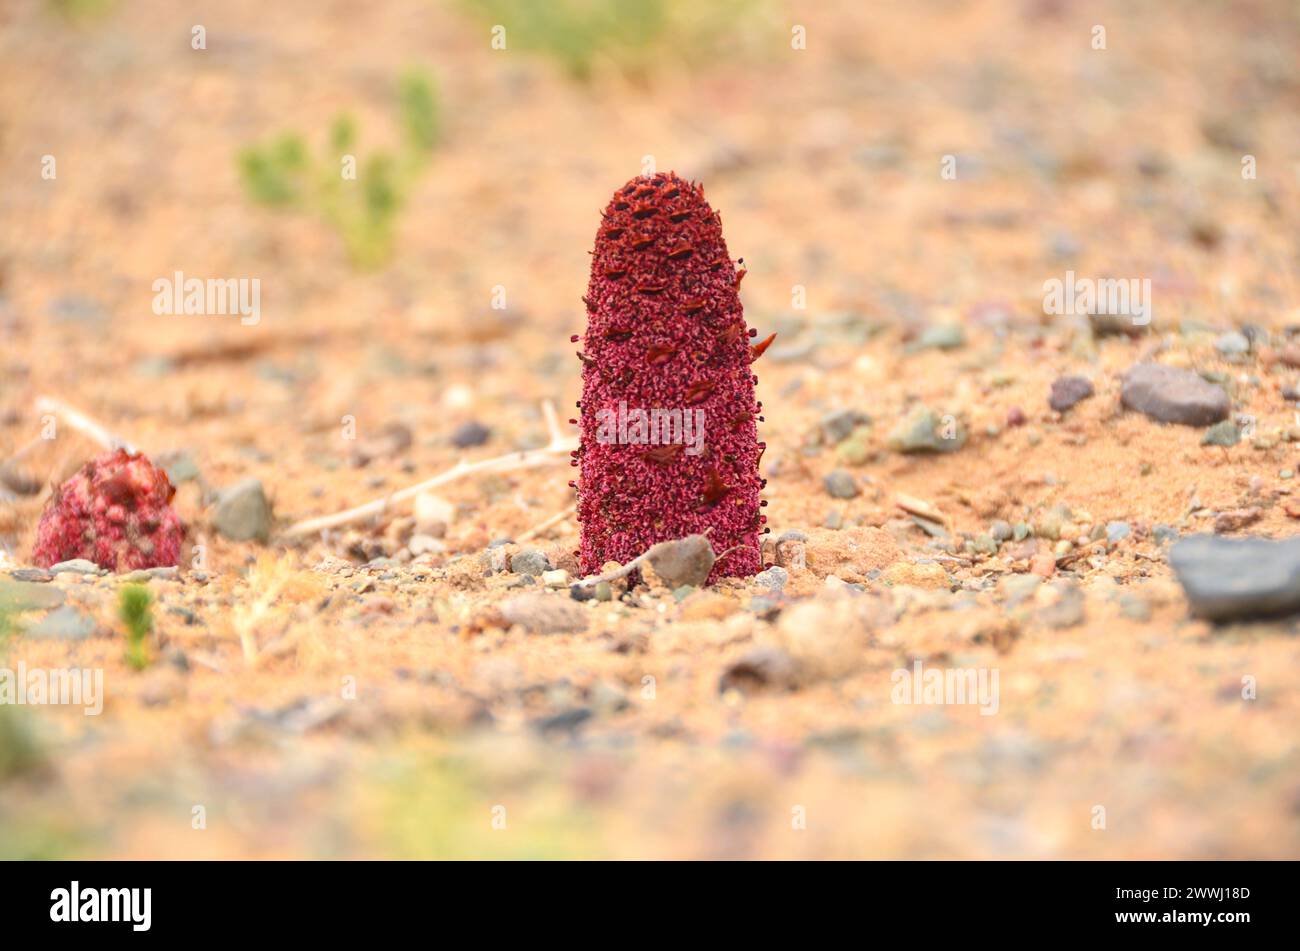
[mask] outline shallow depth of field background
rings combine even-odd
[[[1281,335],[1300,321],[1300,7],[1291,2],[924,2],[352,0],[7,0],[0,9],[0,458],[40,433],[39,395],[60,398],[155,453],[186,453],[201,474],[176,499],[212,564],[206,581],[156,581],[160,661],[138,675],[122,663],[112,578],[86,581],[68,596],[104,627],[85,643],[6,641],[9,662],[103,666],[110,700],[101,718],[59,709],[0,710],[0,856],[1294,856],[1300,837],[1299,663],[1290,621],[1224,632],[1190,620],[1158,547],[1134,541],[1066,573],[1087,593],[1083,620],[1059,628],[1035,615],[1007,632],[997,581],[1024,568],[949,563],[950,601],[918,598],[842,670],[808,687],[743,696],[717,689],[726,666],[780,623],[754,614],[742,583],[692,607],[669,596],[596,615],[586,633],[538,638],[481,622],[509,589],[453,580],[451,566],[544,521],[571,502],[566,465],[458,483],[440,492],[457,509],[429,580],[361,568],[394,552],[387,522],[294,548],[224,541],[206,529],[208,491],[254,476],[268,486],[279,526],[360,503],[470,459],[543,444],[542,400],[568,415],[581,386],[574,351],[599,208],[647,163],[702,182],[747,273],[741,293],[750,325],[780,337],[759,365],[771,527],[811,533],[821,568],[786,592],[810,600],[818,629],[843,622],[823,597],[825,575],[852,576],[856,555],[830,525],[891,531],[909,567],[937,550],[891,506],[896,491],[933,502],[959,534],[1069,506],[1079,521],[1195,529],[1192,504],[1228,509],[1296,463],[1291,442],[1205,451],[1197,433],[1116,412],[1117,375],[1144,355],[1222,370],[1263,433],[1295,425],[1286,367],[1216,363],[1215,334],[1250,324]],[[1139,337],[1100,338],[1042,310],[1043,282],[1066,274],[1151,279],[1154,325]],[[1001,667],[1001,713],[890,705],[890,671],[920,655],[932,663]],[[261,280],[261,319],[154,314],[154,280],[184,276]],[[973,438],[953,455],[905,458],[885,448],[888,432],[918,402],[962,417]],[[44,493],[0,499],[0,568],[27,565]],[[812,437],[826,413],[848,407],[872,416],[861,455],[848,460]],[[43,485],[81,464],[91,448],[69,433],[23,462]],[[1046,411],[1047,386],[1065,372],[1092,376],[1098,395],[1064,420]],[[851,501],[828,497],[822,477],[847,466],[864,489]],[[348,415],[377,452],[361,465],[339,427]],[[570,521],[536,542],[558,559],[577,539]],[[1285,536],[1295,521],[1277,504],[1250,531]],[[450,435],[471,420],[491,430],[484,446],[456,448]],[[1144,592],[1150,611],[1116,610],[1109,585]],[[887,586],[862,571],[868,591],[924,590],[905,571]],[[1249,709],[1236,699],[1243,673],[1268,685]],[[411,445],[382,451],[392,426],[410,431]],[[360,699],[334,704],[343,677],[360,684]],[[264,655],[249,664],[239,638],[250,629]],[[341,154],[357,156],[358,180],[340,178]],[[562,718],[572,708],[593,714],[573,730]]]

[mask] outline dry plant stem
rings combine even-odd
[[[516,543],[521,543],[528,541],[554,526],[562,522],[576,511],[576,502],[545,521],[523,533],[516,539]]]
[[[87,415],[59,400],[46,396],[39,396],[34,403],[38,413],[52,414],[63,419],[67,425],[108,449],[122,448],[132,453],[139,451],[132,444],[111,432]]]
[[[301,521],[289,527],[282,536],[289,539],[356,522],[384,513],[397,504],[412,499],[420,493],[475,473],[499,473],[554,464],[567,461],[571,452],[577,448],[577,438],[566,438],[560,429],[554,406],[548,401],[541,405],[550,438],[549,444],[541,448],[473,462],[462,461],[444,473],[386,496],[342,512]]]
[[[601,575],[589,577],[576,582],[573,587],[589,587],[604,582],[614,581],[623,578],[639,567],[642,562],[646,560],[649,551],[643,553],[619,568]]]

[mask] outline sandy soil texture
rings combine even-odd
[[[678,15],[662,37],[594,56],[577,77],[541,43],[543,25],[475,2],[110,2],[85,14],[81,4],[10,0],[0,10],[0,455],[0,607],[12,629],[0,645],[0,670],[100,672],[103,707],[0,704],[0,857],[1295,857],[1300,853],[1300,647],[1295,616],[1214,624],[1194,617],[1167,555],[1180,535],[1290,537],[1300,517],[1300,14],[1293,3],[758,3],[722,21]],[[740,292],[749,326],[778,338],[757,363],[768,539],[765,574],[706,586],[612,582],[580,601],[567,442],[582,368],[575,354],[600,208],[647,163],[701,182],[746,273]],[[65,409],[73,407],[169,468],[188,535],[179,570],[133,576],[35,567],[35,528],[52,489],[99,450]],[[401,78],[412,67],[432,77],[439,136],[421,164],[404,165],[390,243],[365,262],[320,209],[278,210],[251,200],[238,155],[293,129],[318,158],[340,112],[354,117],[364,187],[367,155],[402,155]],[[1228,400],[1223,423],[1165,424],[1121,399],[1125,373],[1143,361],[1176,368]],[[155,313],[155,281],[186,277],[260,280],[259,317]],[[352,523],[294,534],[292,525],[385,497],[453,467],[549,447],[538,466],[476,470]],[[1135,280],[1128,318],[1045,305],[1045,282]],[[155,599],[144,670],[128,664],[119,590],[144,583]],[[221,508],[259,482],[271,512]],[[927,671],[953,689],[927,695]]]

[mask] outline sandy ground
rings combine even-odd
[[[1257,508],[1251,535],[1293,534],[1297,422],[1289,332],[1300,326],[1300,21],[1292,4],[774,3],[736,21],[721,54],[701,64],[665,49],[647,77],[602,63],[586,85],[525,49],[492,50],[488,22],[444,3],[117,3],[100,16],[69,21],[35,0],[13,0],[0,14],[0,457],[41,436],[40,395],[73,405],[157,457],[185,452],[198,469],[175,499],[205,565],[148,581],[158,600],[152,666],[132,672],[114,607],[120,578],[63,574],[44,582],[101,628],[81,642],[12,636],[4,664],[103,670],[104,713],[53,707],[1,710],[0,854],[9,857],[1295,857],[1300,851],[1300,653],[1294,620],[1212,626],[1193,619],[1166,563],[1167,532],[1211,531],[1219,512]],[[532,547],[572,574],[578,526],[566,519],[525,544],[505,545],[572,504],[567,464],[462,479],[436,490],[454,512],[432,547],[413,555],[411,507],[290,544],[287,526],[379,497],[455,465],[545,444],[544,400],[567,416],[581,385],[569,335],[579,333],[597,212],[646,157],[702,182],[747,273],[741,293],[750,325],[781,336],[759,363],[769,527],[805,533],[804,558],[779,594],[748,578],[685,593],[650,584],[566,607],[565,632],[545,634],[502,617],[503,605],[545,587],[492,564]],[[406,64],[424,65],[437,80],[446,134],[402,211],[391,260],[373,272],[352,268],[336,233],[317,219],[253,206],[238,181],[236,152],[291,127],[319,146],[340,109],[357,115],[365,150],[393,142],[392,84]],[[1147,358],[1211,375],[1253,427],[1236,447],[1202,446],[1202,428],[1159,424],[1119,406],[1120,374]],[[1043,282],[1066,274],[1151,279],[1154,319],[1138,333],[1100,336],[1081,319],[1043,314]],[[9,568],[25,569],[47,488],[94,453],[93,444],[63,424],[19,465],[43,489],[0,503],[0,545]],[[151,283],[175,272],[262,280],[262,320],[153,314]],[[277,536],[269,545],[224,540],[211,529],[211,493],[251,476],[273,497]],[[896,669],[996,671],[997,706],[895,703]],[[959,420],[969,438],[957,452],[915,456],[890,449],[889,433],[918,403]],[[1047,406],[1053,379],[1085,375],[1097,392],[1063,415]],[[871,420],[836,445],[820,421],[847,409]],[[898,502],[938,512],[948,537],[934,539]],[[491,429],[485,444],[458,449],[451,436],[470,420]],[[999,520],[1031,530],[988,551],[981,540]],[[837,468],[854,477],[856,497],[832,498],[823,478]],[[1224,354],[1221,334],[1246,327],[1257,346]],[[412,435],[392,452],[381,435],[393,425]],[[791,24],[806,26],[807,50],[790,49]],[[194,23],[206,26],[207,50],[190,49]],[[755,655],[796,671],[736,664]]]

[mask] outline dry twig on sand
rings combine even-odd
[[[526,531],[515,539],[515,543],[522,543],[530,540],[565,520],[576,511],[576,504],[573,504],[541,523]]]
[[[538,449],[511,453],[503,456],[472,462],[460,461],[450,469],[429,479],[388,495],[342,512],[301,521],[289,527],[283,534],[284,539],[293,539],[331,528],[354,523],[386,512],[396,505],[411,499],[426,491],[475,473],[499,473],[554,464],[567,461],[571,452],[577,448],[577,439],[565,437],[560,429],[554,406],[549,401],[542,403],[542,410],[550,439],[547,445]],[[544,523],[537,531],[550,526]]]
[[[108,430],[92,418],[63,402],[49,396],[39,396],[34,403],[38,413],[55,415],[60,418],[69,426],[107,449],[123,448],[132,453],[139,451],[132,444]]]

